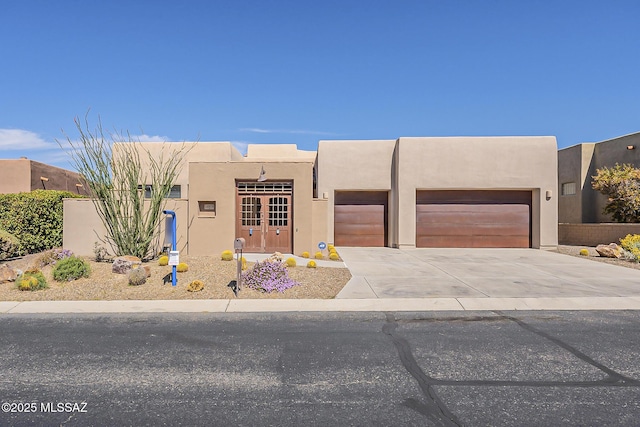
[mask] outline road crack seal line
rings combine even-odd
[[[424,373],[413,355],[408,341],[396,332],[397,324],[395,317],[390,313],[385,313],[387,322],[383,325],[382,332],[386,335],[390,337],[399,355],[402,364],[412,377],[416,380],[426,399],[426,404],[414,399],[407,399],[404,405],[424,415],[437,425],[445,427],[462,425],[455,415],[451,413],[444,403],[437,395],[432,386],[436,381]]]
[[[569,352],[579,359],[591,365],[605,373],[609,378],[611,384],[640,386],[640,381],[636,379],[625,376],[598,362],[589,356],[567,343],[545,332],[541,331],[519,319],[508,315],[506,315],[499,311],[494,312],[506,319],[513,321],[522,328],[543,338],[550,341],[560,347]]]

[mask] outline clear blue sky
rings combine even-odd
[[[640,1],[441,0],[199,1],[103,0],[0,0],[0,158],[26,157],[69,167],[54,139],[64,139],[62,128],[73,138],[77,137],[72,119],[89,111],[93,123],[99,114],[105,127],[129,131],[143,140],[161,138],[170,141],[231,141],[242,149],[247,143],[296,143],[300,149],[315,150],[320,139],[393,139],[404,136],[556,135],[559,147],[602,140],[640,131]]]

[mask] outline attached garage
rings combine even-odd
[[[383,247],[387,245],[387,238],[388,192],[376,191],[337,191],[335,195],[334,214],[334,245],[339,246],[364,247]]]
[[[440,190],[416,192],[416,247],[462,247],[485,248],[531,248],[531,207],[532,195],[531,191],[493,190]]]

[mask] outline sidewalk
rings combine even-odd
[[[640,310],[640,297],[575,297],[573,298],[415,298],[359,299],[307,300],[282,299],[274,300],[179,300],[121,301],[50,301],[0,302],[0,313],[13,314],[40,313],[254,313],[277,312],[367,312],[406,311],[483,311],[500,310],[504,311],[525,310]]]

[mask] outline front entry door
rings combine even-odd
[[[245,252],[269,253],[277,252],[286,253],[291,253],[291,196],[274,194],[246,195],[240,194],[238,198],[237,211],[237,236],[245,238]]]

